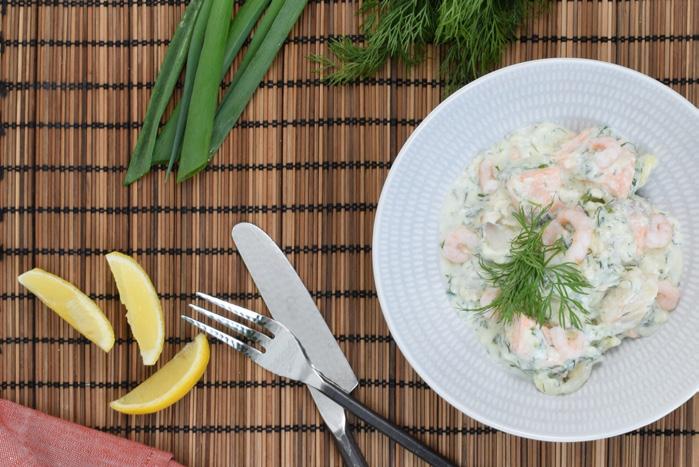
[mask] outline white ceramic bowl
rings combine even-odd
[[[648,76],[622,67],[590,60],[552,59],[524,63],[498,70],[462,88],[433,110],[406,142],[390,172],[381,195],[374,229],[373,264],[379,299],[392,334],[405,357],[433,390],[465,414],[500,430],[525,437],[553,441],[592,440],[624,433],[655,421],[687,401],[699,388],[699,264],[699,110],[679,95]],[[548,396],[537,391],[532,383],[510,372],[486,352],[467,323],[459,318],[448,301],[440,268],[438,218],[446,192],[474,155],[521,127],[541,121],[557,122],[577,131],[592,124],[604,124],[658,157],[660,163],[643,193],[655,203],[673,214],[680,222],[683,240],[684,267],[681,303],[665,325],[650,337],[625,341],[594,368],[591,378],[579,391],[567,396]]]

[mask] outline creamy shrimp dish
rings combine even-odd
[[[450,300],[461,316],[468,320],[489,352],[531,379],[539,390],[548,394],[566,394],[578,390],[589,377],[593,366],[601,361],[603,352],[621,344],[623,339],[647,336],[668,319],[680,299],[679,285],[682,266],[679,225],[671,216],[655,207],[637,192],[647,181],[657,161],[654,156],[640,152],[638,148],[606,127],[587,128],[578,134],[553,123],[543,123],[518,130],[499,143],[475,157],[450,190],[443,208],[440,227],[442,264]],[[497,307],[488,308],[504,291],[484,271],[484,264],[506,264],[514,255],[513,242],[523,229],[516,217],[517,212],[543,212],[538,240],[541,245],[561,245],[546,267],[565,263],[588,284],[583,291],[555,289],[555,284],[541,284],[561,293],[553,298],[553,310],[558,299],[580,304],[579,321],[575,326],[555,311],[542,320],[522,308],[504,320]]]

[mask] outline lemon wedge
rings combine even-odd
[[[203,375],[209,360],[210,352],[208,341],[204,334],[199,334],[159,370],[131,391],[122,397],[110,403],[110,407],[119,412],[129,414],[147,414],[156,412],[170,406],[186,395]]]
[[[103,312],[96,303],[72,284],[57,276],[39,268],[35,268],[18,276],[18,281],[41,300],[48,307],[80,333],[107,353],[112,349],[115,340],[112,326]]]
[[[165,332],[163,314],[159,298],[155,289],[149,277],[142,267],[130,256],[117,252],[113,252],[105,255],[110,267],[118,288],[121,302],[127,309],[126,317],[134,337],[138,344],[144,365],[152,365],[156,363],[163,348]]]

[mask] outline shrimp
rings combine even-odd
[[[627,198],[631,191],[632,184],[635,171],[635,158],[632,154],[631,157],[626,157],[618,159],[610,166],[604,172],[596,181],[610,194],[616,198],[621,199]]]
[[[543,205],[548,205],[553,201],[554,197],[562,185],[561,174],[561,169],[558,167],[546,167],[546,168],[526,170],[517,175],[512,177],[509,181],[507,187],[510,193],[517,202],[524,199],[536,204]]]
[[[484,159],[481,163],[479,167],[479,180],[481,189],[483,193],[491,193],[497,190],[498,186],[498,183],[494,176],[494,168],[492,163],[490,160]]]
[[[639,255],[643,253],[645,245],[648,226],[648,218],[639,212],[633,212],[626,217],[634,237],[634,241],[636,248],[636,253]]]
[[[609,137],[601,137],[590,140],[589,147],[593,152],[592,158],[594,166],[602,173],[592,181],[599,183],[608,192],[616,198],[622,199],[627,197],[630,193],[635,172],[635,165],[636,159],[634,154],[620,145],[616,139]]]
[[[507,337],[510,343],[510,349],[516,354],[522,357],[530,356],[534,348],[533,341],[535,341],[532,331],[536,324],[535,321],[528,317],[523,315],[519,315],[512,324],[507,334]]]
[[[593,128],[589,128],[580,132],[580,133],[569,140],[562,145],[558,153],[559,157],[563,158],[573,152],[580,148],[587,140]]]
[[[625,198],[630,194],[635,173],[636,157],[632,152],[622,146],[617,139],[607,136],[589,137],[593,129],[587,129],[562,145],[560,149],[554,156],[557,164],[564,169],[569,170],[579,166],[589,154],[595,170],[591,176],[590,181],[598,184],[614,197],[621,199]]]
[[[584,351],[586,342],[585,335],[580,331],[573,329],[566,330],[558,326],[549,328],[545,327],[541,329],[547,342],[555,352],[555,356],[550,356],[549,359],[552,363],[561,364],[568,360],[581,356]]]
[[[601,137],[591,140],[589,146],[594,152],[594,160],[597,167],[601,169],[605,169],[612,165],[619,157],[620,153],[623,149],[615,138],[607,137]]]
[[[650,217],[648,231],[645,237],[645,246],[652,249],[655,248],[662,248],[666,246],[671,242],[673,235],[673,226],[666,216],[662,214],[655,214]]]
[[[593,129],[586,129],[570,139],[561,146],[559,150],[555,153],[553,157],[557,164],[564,169],[568,170],[572,169],[579,164],[581,151],[585,146],[592,130]]]
[[[463,263],[469,259],[472,253],[478,245],[479,239],[477,235],[465,226],[460,225],[447,234],[443,246],[443,253],[446,259],[457,264]]]
[[[571,244],[566,253],[567,259],[578,263],[582,261],[585,257],[592,241],[593,225],[592,221],[580,207],[574,208],[565,208],[560,210],[555,220],[550,223],[543,232],[542,238],[545,244],[552,244],[563,232],[563,226],[570,225],[573,227],[574,231]]]
[[[559,222],[554,219],[547,225],[542,234],[542,240],[545,245],[552,245],[558,238],[562,236],[564,232],[564,228]]]
[[[487,307],[496,299],[500,292],[500,288],[488,287],[483,292],[480,299],[480,307]]]
[[[675,309],[678,303],[680,296],[680,289],[667,280],[662,280],[658,282],[658,292],[656,298],[656,302],[660,308],[666,311],[671,311]]]

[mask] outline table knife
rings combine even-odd
[[[232,236],[240,254],[273,318],[283,323],[297,338],[303,346],[309,359],[315,367],[349,394],[358,384],[355,374],[307,289],[283,252],[263,230],[250,223],[241,223],[234,226]],[[309,390],[322,417],[334,436],[346,465],[362,467],[367,465],[353,437],[343,408],[317,390],[309,386]]]

